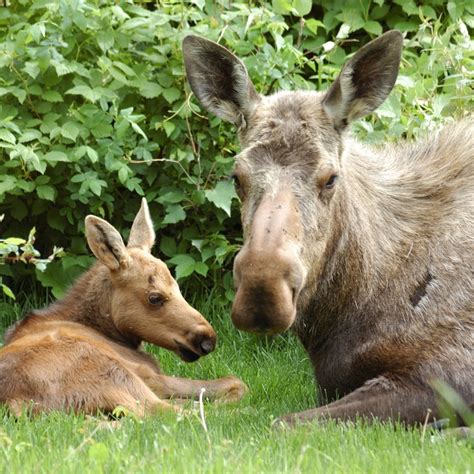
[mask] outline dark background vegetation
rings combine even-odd
[[[218,288],[215,297],[232,298],[230,263],[241,242],[237,195],[229,178],[238,147],[234,128],[202,110],[186,85],[180,42],[189,33],[201,35],[227,46],[243,59],[258,90],[264,94],[281,89],[325,89],[336,76],[347,56],[371,39],[394,27],[405,34],[405,50],[396,89],[374,116],[353,126],[355,134],[365,142],[377,143],[420,135],[472,109],[474,57],[470,33],[474,23],[474,6],[470,1],[360,0],[275,0],[271,2],[241,2],[197,0],[160,2],[92,0],[15,0],[0,8],[0,217],[0,259],[0,283],[9,297],[35,282],[52,290],[57,297],[92,261],[84,236],[84,217],[91,212],[108,220],[126,235],[143,195],[148,199],[158,236],[156,253],[170,265],[181,283],[190,290]],[[31,239],[25,244],[31,228],[37,229],[35,246],[46,258],[56,246],[65,248],[53,262],[39,260]]]

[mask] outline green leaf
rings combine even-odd
[[[209,269],[208,265],[202,262],[196,262],[194,267],[194,271],[199,274],[205,277],[206,277]]]
[[[107,52],[114,44],[114,34],[113,30],[110,29],[106,31],[102,31],[98,33],[96,38],[99,46],[102,50],[102,51]]]
[[[55,198],[55,192],[54,188],[48,185],[40,185],[42,186],[37,186],[36,191],[38,196],[42,199],[52,201],[54,202]]]
[[[183,254],[175,256],[168,261],[176,265],[175,269],[176,281],[186,277],[190,275],[194,272],[196,262],[191,256]]]
[[[68,157],[64,152],[58,151],[51,151],[44,155],[44,160],[50,163],[63,162],[69,162],[69,158]]]
[[[71,286],[75,279],[83,272],[83,268],[79,266],[71,267],[66,270],[62,267],[61,261],[54,261],[49,263],[44,272],[36,268],[35,272],[37,280],[45,287],[51,287],[53,295],[57,298],[61,298],[64,294],[67,288]]]
[[[160,96],[163,90],[163,88],[159,85],[158,84],[146,81],[140,84],[139,89],[140,93],[143,97],[151,99]]]
[[[10,191],[16,187],[17,179],[16,177],[9,175],[5,175],[1,176],[0,174],[0,196]]]
[[[32,79],[36,79],[36,78],[40,72],[40,69],[37,62],[27,61],[23,69]]]
[[[378,36],[382,34],[382,27],[378,22],[374,21],[368,21],[363,25],[364,30],[371,34],[376,35]]]
[[[164,194],[158,197],[157,201],[163,204],[163,203],[167,203],[176,204],[181,202],[185,199],[185,195],[182,191],[178,190],[174,191],[171,191]]]
[[[115,61],[114,60],[113,65],[121,70],[126,74],[129,76],[136,76],[136,74],[134,70],[125,64],[119,61]]]
[[[163,95],[168,102],[168,103],[172,103],[181,97],[181,91],[173,87],[162,90],[163,91]]]
[[[166,213],[165,217],[162,222],[164,224],[174,224],[178,222],[182,221],[186,218],[186,214],[182,206],[177,204],[173,204],[166,207]]]
[[[146,135],[142,129],[141,129],[139,125],[134,122],[130,122],[131,125],[134,131],[140,135],[147,141],[148,141],[148,139]]]
[[[0,140],[2,140],[12,144],[16,143],[16,137],[9,131],[5,129],[0,129]]]
[[[293,0],[293,8],[294,8],[300,17],[304,16],[310,13],[311,12],[312,4],[312,0]]]
[[[401,6],[403,11],[408,15],[417,15],[418,13],[418,8],[414,0],[395,0],[395,3],[397,3]],[[448,1],[448,5],[449,7],[449,3]]]
[[[128,179],[129,175],[129,168],[126,166],[124,166],[120,168],[118,174],[119,179],[122,184],[125,184]]]
[[[49,90],[44,93],[42,97],[43,97],[43,99],[49,102],[56,103],[63,102],[63,97],[57,91]]]
[[[25,90],[21,89],[17,87],[18,88],[13,88],[11,91],[12,95],[13,95],[17,98],[21,105],[22,104],[23,104],[25,100],[27,95]]]
[[[231,208],[232,200],[237,197],[234,187],[233,183],[229,181],[221,181],[216,185],[215,189],[206,191],[206,198],[211,202],[217,207],[224,210],[229,217],[231,214]]]
[[[105,181],[101,180],[91,180],[87,183],[89,184],[89,188],[92,192],[98,196],[100,196],[102,192],[102,188],[107,186],[106,185]]]
[[[172,257],[176,254],[177,250],[176,241],[172,238],[167,236],[163,236],[160,240],[160,250],[164,255],[168,257]]]
[[[57,209],[50,209],[48,212],[47,217],[47,221],[48,225],[52,228],[60,231],[63,232],[65,228],[65,221],[64,217],[60,215]]]
[[[9,287],[2,283],[0,284],[2,288],[4,294],[14,300],[16,299],[15,296],[12,291]]]
[[[29,130],[25,130],[19,138],[19,143],[24,143],[39,139],[43,136],[41,132],[39,130],[31,129]]]
[[[435,11],[431,6],[425,5],[421,7],[422,13],[425,17],[434,19],[438,16],[437,15]]]
[[[275,13],[284,15],[290,13],[292,8],[292,2],[289,0],[272,0],[272,8]]]
[[[173,122],[167,121],[165,122],[163,122],[163,127],[165,130],[167,137],[170,137],[173,132],[176,128],[176,127]]]
[[[312,18],[309,18],[309,19],[305,21],[305,26],[315,35],[317,34],[317,30],[321,27],[324,28],[324,24],[320,21]]]
[[[92,148],[88,146],[86,146],[86,151],[88,156],[92,163],[96,163],[97,162],[99,157],[98,156],[97,152]]]
[[[80,131],[80,129],[76,123],[71,121],[69,121],[64,124],[61,128],[61,135],[64,137],[73,141],[75,141]]]
[[[67,91],[66,90],[66,94],[77,95],[83,96],[85,98],[94,103],[95,102],[101,98],[101,93],[95,90],[94,90],[88,86],[84,85],[80,85],[72,88]]]
[[[13,237],[9,237],[11,238],[4,239],[4,242],[11,245],[18,246],[22,245],[26,243],[26,240],[21,238]]]

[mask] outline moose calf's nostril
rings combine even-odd
[[[203,353],[206,355],[213,351],[215,346],[215,344],[213,340],[209,339],[205,339],[200,343],[200,347]]]

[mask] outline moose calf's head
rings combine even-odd
[[[314,288],[330,258],[341,232],[342,210],[350,185],[344,182],[344,131],[350,122],[371,112],[383,102],[390,92],[397,78],[403,38],[399,32],[390,31],[363,47],[346,63],[337,79],[326,93],[308,91],[280,92],[270,96],[262,96],[257,93],[242,62],[226,49],[215,43],[199,37],[189,36],[183,41],[184,61],[191,88],[204,107],[218,116],[238,126],[242,149],[236,160],[234,177],[236,188],[242,202],[242,220],[245,244],[235,260],[234,273],[237,291],[232,313],[234,324],[244,330],[275,333],[288,329],[295,320],[298,302],[305,288]]]
[[[118,331],[128,338],[146,341],[175,352],[185,361],[193,361],[215,349],[216,334],[210,325],[201,314],[189,305],[182,296],[177,283],[164,262],[152,256],[150,252],[155,240],[155,235],[146,200],[143,198],[141,207],[133,222],[127,247],[124,243],[118,231],[106,221],[91,215],[86,217],[85,224],[88,244],[96,257],[107,268],[110,284],[104,289],[111,294],[106,296],[110,304],[111,318]]]

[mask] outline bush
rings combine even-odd
[[[48,264],[52,262],[57,256],[61,256],[63,249],[54,247],[53,252],[48,258],[41,258],[40,252],[37,251],[34,246],[36,229],[34,227],[29,233],[27,240],[15,237],[11,237],[4,239],[0,239],[0,267],[3,271],[4,275],[12,275],[11,268],[6,268],[5,265],[12,265],[21,263],[28,265],[33,265],[38,271],[43,272],[46,270]],[[0,288],[3,294],[12,300],[16,299],[15,295],[9,286],[3,283],[3,278],[0,274]],[[4,216],[0,214],[0,224]]]
[[[259,3],[196,0],[149,3],[128,0],[43,0],[39,1],[16,0],[0,10],[0,214],[5,213],[2,235],[25,235],[33,225],[41,237],[41,251],[48,252],[55,244],[66,248],[67,255],[35,276],[58,297],[68,283],[91,263],[84,236],[84,218],[89,212],[106,218],[126,233],[139,206],[139,196],[146,196],[157,228],[159,255],[174,268],[177,278],[193,286],[218,285],[231,297],[230,262],[241,241],[237,198],[229,179],[237,146],[233,128],[202,111],[190,94],[184,76],[180,41],[191,32],[225,44],[243,58],[259,91],[266,93],[280,89],[321,89],[334,79],[348,54],[389,27],[408,33],[398,88],[372,118],[357,124],[354,129],[361,138],[373,142],[415,135],[468,109],[467,102],[472,102],[473,45],[467,30],[474,26],[471,2],[431,0],[418,7],[414,0],[378,1],[277,0]]]

